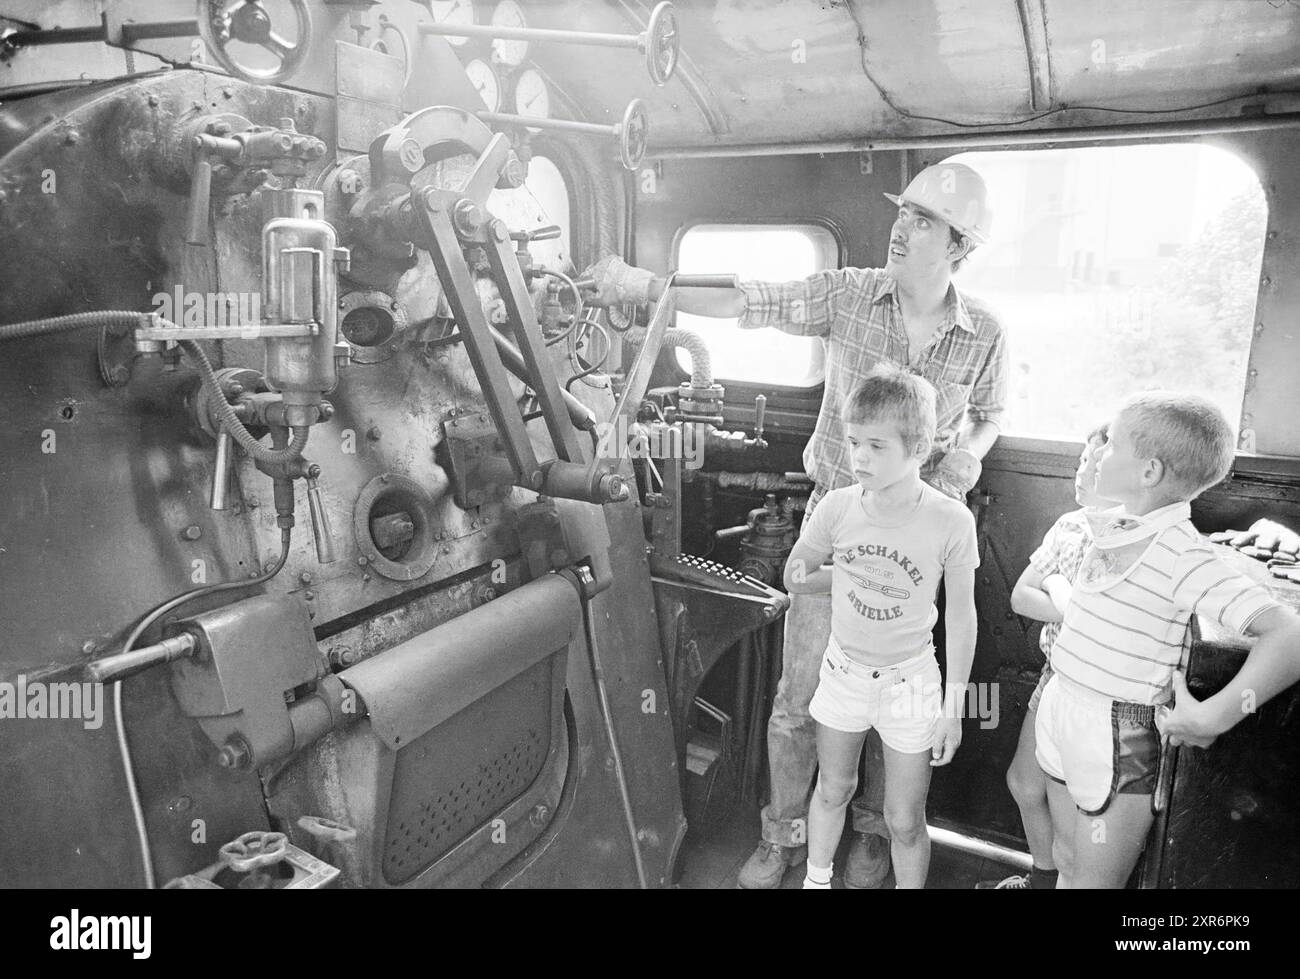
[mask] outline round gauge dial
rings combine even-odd
[[[464,66],[465,73],[482,99],[488,111],[493,112],[499,111],[501,100],[501,86],[496,71],[485,61],[481,59],[473,59]]]
[[[472,0],[429,0],[428,7],[435,23],[443,25],[473,25],[475,21],[475,14]],[[470,38],[466,37],[446,36],[446,40],[453,46],[462,46],[469,42]]]
[[[516,114],[539,119],[548,119],[551,114],[549,86],[539,71],[530,67],[519,73],[514,90],[514,106]]]
[[[512,68],[521,65],[528,53],[529,42],[525,40],[495,39],[492,43],[493,59]],[[526,28],[527,24],[523,9],[515,0],[502,0],[492,12],[491,23],[494,27]]]

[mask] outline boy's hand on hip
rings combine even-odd
[[[1173,675],[1173,687],[1175,695],[1175,704],[1173,708],[1158,708],[1156,712],[1156,725],[1161,734],[1168,737],[1170,746],[1186,745],[1203,748],[1210,746],[1216,739],[1219,732],[1215,729],[1213,712],[1203,702],[1196,699],[1189,691],[1182,671],[1176,671]]]
[[[933,744],[931,766],[936,767],[948,764],[953,758],[962,740],[962,729],[961,718],[956,716],[948,716],[946,709],[938,723]]]

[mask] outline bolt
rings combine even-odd
[[[94,640],[87,640],[83,643],[81,648],[83,655],[90,657],[96,652],[97,646]]]
[[[492,232],[495,239],[500,242],[505,242],[509,236],[508,230],[503,221],[495,220],[492,225]]]
[[[376,425],[367,431],[367,439],[371,441],[379,441],[382,436],[381,430]]]
[[[147,104],[152,107],[156,107],[160,101],[159,97],[155,94],[149,94],[147,97]]]
[[[369,559],[365,555],[357,557],[357,564],[362,567],[364,567],[369,563]]]
[[[379,479],[382,484],[387,484],[390,480],[390,475],[386,473],[380,475]]]
[[[306,585],[310,585],[313,579],[311,573],[307,571],[302,571],[299,576],[301,582]]]
[[[339,188],[344,194],[353,195],[359,193],[362,188],[362,183],[360,175],[354,170],[348,168],[341,170],[338,176],[338,182]]]
[[[243,768],[249,760],[249,752],[247,744],[243,739],[237,736],[232,738],[220,750],[218,757],[218,763],[224,768]]]
[[[245,387],[240,383],[236,381],[229,384],[227,390],[228,397],[236,398],[245,393]]]
[[[363,582],[367,582],[372,579],[372,575],[369,573],[365,573],[362,578]]]
[[[121,386],[126,384],[130,378],[130,373],[128,368],[123,365],[119,365],[112,368],[110,375],[111,382],[116,386]]]
[[[224,86],[221,91],[224,98],[229,99],[233,98],[233,89],[229,86]]]
[[[80,141],[80,134],[75,130],[71,130],[66,133],[64,139],[65,145],[74,145]]]
[[[256,509],[261,505],[257,496],[250,496],[247,501],[247,505],[250,510]]]
[[[529,820],[533,827],[540,829],[549,821],[550,815],[550,811],[549,807],[543,804],[536,804],[529,813]]]
[[[305,600],[309,601],[313,601],[315,597],[314,593],[311,591],[305,591],[304,596]]]
[[[200,527],[196,525],[191,525],[184,528],[182,534],[183,538],[190,541],[198,540],[201,536],[202,531]]]

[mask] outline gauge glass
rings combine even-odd
[[[501,98],[501,86],[495,70],[487,62],[480,59],[473,59],[464,66],[465,73],[482,99],[488,111],[493,112],[499,111]]]
[[[473,25],[476,20],[472,0],[429,0],[428,7],[435,23],[442,25]],[[462,46],[469,42],[469,37],[446,36],[445,39],[452,45],[458,47]]]
[[[520,65],[527,57],[529,42],[525,40],[495,39],[492,43],[493,59],[512,68]],[[523,10],[515,0],[502,0],[493,11],[491,25],[497,27],[526,28],[527,24]]]
[[[515,112],[519,115],[540,119],[548,119],[551,114],[549,99],[549,86],[539,71],[530,67],[519,74],[515,85],[514,94]]]

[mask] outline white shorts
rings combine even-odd
[[[870,667],[850,659],[832,637],[824,655],[818,686],[809,705],[809,713],[819,723],[841,732],[858,733],[876,728],[884,744],[896,751],[910,754],[928,751],[932,748],[943,701],[940,670],[932,646],[913,658],[885,667]]]
[[[1154,790],[1161,742],[1154,723],[1154,707],[1110,700],[1054,674],[1044,688],[1038,706],[1035,730],[1037,762],[1048,777],[1066,786],[1077,808],[1090,817],[1105,812],[1117,794],[1151,794]]]

